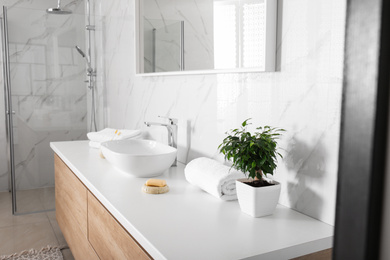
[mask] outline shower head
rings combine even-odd
[[[90,60],[81,49],[77,44],[75,47],[78,52],[86,61],[88,69],[88,72],[91,73],[93,72],[93,69],[92,69]]]
[[[52,14],[71,14],[72,12],[72,11],[60,8],[48,8],[46,11],[47,13]]]
[[[75,47],[76,49],[83,58],[85,58],[85,54],[81,49],[80,47],[76,45]]]
[[[52,14],[71,14],[72,12],[73,11],[61,8],[61,0],[58,0],[58,2],[57,7],[53,8],[48,8],[46,11],[47,13]]]

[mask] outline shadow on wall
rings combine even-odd
[[[322,215],[323,200],[313,188],[316,184],[321,183],[325,175],[326,151],[322,143],[322,139],[321,136],[315,144],[308,144],[294,137],[289,144],[287,149],[287,154],[284,158],[285,164],[289,172],[293,172],[296,174],[293,182],[288,181],[287,186],[287,193],[289,196],[289,200],[291,207],[299,211],[314,217]]]

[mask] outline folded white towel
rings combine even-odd
[[[96,148],[100,148],[100,144],[103,142],[113,140],[118,140],[134,138],[139,138],[142,134],[141,130],[132,130],[122,129],[124,130],[118,129],[106,128],[102,130],[97,132],[91,132],[87,133],[87,136],[90,141],[89,143],[90,147]]]
[[[192,184],[199,186],[203,190],[209,193],[214,196],[223,200],[237,200],[235,179],[245,178],[244,172],[238,171],[215,160],[203,157],[192,160],[187,165],[184,170],[187,181]]]
[[[89,141],[89,146],[93,148],[99,149],[101,145],[101,143],[99,142]]]

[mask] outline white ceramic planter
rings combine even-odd
[[[263,187],[253,187],[244,183],[250,181],[245,178],[236,180],[236,187],[237,195],[240,207],[243,212],[251,216],[256,217],[261,217],[273,214],[279,199],[281,188],[281,184],[275,181],[266,179],[271,183],[274,183],[275,185]]]

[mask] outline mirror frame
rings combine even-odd
[[[265,67],[264,71],[259,68],[243,68],[221,69],[199,70],[177,71],[168,72],[146,73],[143,72],[144,60],[143,39],[143,21],[140,19],[143,13],[142,3],[140,2],[144,0],[135,0],[135,46],[136,67],[135,75],[144,77],[157,76],[182,75],[211,74],[235,73],[272,72],[276,71],[276,46],[277,24],[277,0],[264,0],[266,7],[266,34],[267,36],[265,44],[266,56]]]

